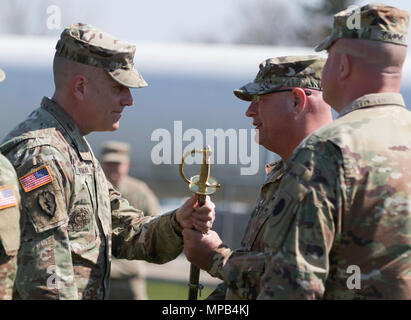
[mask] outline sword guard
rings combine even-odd
[[[216,192],[217,189],[220,188],[220,185],[214,177],[209,176],[207,180],[204,184],[200,183],[200,175],[196,175],[187,180],[183,170],[184,162],[187,157],[195,153],[200,153],[208,158],[211,154],[211,149],[208,145],[206,148],[199,150],[194,149],[185,153],[182,158],[181,162],[179,166],[179,170],[180,174],[184,181],[188,183],[190,191],[197,194],[204,195],[210,195]]]

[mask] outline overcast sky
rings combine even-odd
[[[203,37],[207,35],[219,35],[220,39],[230,38],[231,33],[241,26],[242,21],[234,18],[238,15],[238,3],[251,0],[209,0],[205,1],[193,0],[118,0],[114,1],[102,0],[12,0],[14,6],[18,5],[29,12],[30,16],[19,17],[15,23],[19,23],[18,19],[34,28],[43,28],[46,35],[58,36],[62,30],[49,31],[45,27],[47,18],[46,7],[55,4],[61,8],[62,14],[62,28],[72,23],[80,21],[93,24],[121,39],[128,39],[136,41],[153,42],[180,42],[189,38],[194,39],[198,35]],[[411,11],[411,0],[379,0],[373,2],[381,2]],[[303,1],[307,3],[313,3],[318,0],[291,0],[285,3],[287,7],[294,7]],[[0,8],[4,13],[4,3],[10,0],[0,0]],[[290,21],[298,21],[299,17],[290,17]],[[262,0],[253,0],[255,7]],[[370,1],[359,1],[360,6]],[[0,21],[0,25],[5,21]]]
[[[140,41],[169,42],[180,41],[191,35],[221,32],[234,30],[236,26],[229,25],[237,13],[238,0],[209,0],[205,1],[193,0],[176,0],[172,1],[162,0],[119,0],[115,1],[81,0],[76,0],[69,3],[90,3],[88,10],[80,9],[83,5],[79,5],[79,13],[85,21],[88,14],[91,20],[93,16],[89,9],[95,6],[102,6],[101,12],[109,12],[109,15],[102,14],[96,17],[96,24],[100,25],[120,37],[132,38]],[[411,11],[411,0],[380,0],[375,2],[381,2]],[[295,6],[299,1],[293,0],[286,3],[290,6]],[[360,1],[359,4],[371,3],[369,1]],[[316,0],[305,0],[307,4]],[[256,6],[260,0],[253,0]]]

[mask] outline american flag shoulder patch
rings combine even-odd
[[[1,187],[0,190],[0,209],[3,209],[15,206],[17,206],[17,199],[13,188],[10,184],[10,186]]]
[[[28,192],[47,184],[53,181],[53,178],[51,173],[48,167],[47,166],[43,166],[27,174],[20,178],[19,179],[20,182],[25,192]]]

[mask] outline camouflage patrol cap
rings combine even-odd
[[[104,162],[128,162],[129,160],[129,156],[130,146],[128,143],[117,141],[107,141],[102,145],[101,150],[101,161]]]
[[[247,84],[238,89],[234,90],[234,94],[240,99],[247,101],[251,101],[253,96],[267,94],[281,87],[297,87],[310,89],[321,90],[321,76],[323,67],[325,63],[326,59],[315,55],[310,55],[308,56],[287,56],[268,59],[259,64],[259,69],[260,69],[254,81]]]
[[[334,42],[341,38],[378,41],[407,46],[407,35],[409,20],[409,15],[407,11],[383,4],[369,4],[357,9],[353,6],[334,15],[334,20],[332,32],[326,39],[315,48],[315,51],[320,51],[328,49]]]
[[[0,82],[4,81],[5,77],[5,74],[3,70],[1,68],[0,71]]]
[[[129,87],[136,88],[146,87],[147,84],[138,71],[134,67],[133,61],[136,48],[132,45],[121,42],[109,34],[93,26],[82,23],[78,23],[69,26],[64,29],[56,46],[56,52],[58,55],[76,62],[96,67],[105,69],[114,80],[122,85]]]

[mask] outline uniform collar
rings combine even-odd
[[[368,94],[361,97],[355,100],[342,109],[342,110],[339,114],[338,118],[339,118],[355,110],[362,108],[382,106],[388,105],[387,106],[397,105],[398,106],[405,107],[404,99],[400,93],[376,93],[374,94]]]
[[[274,162],[266,165],[265,169],[267,176],[265,182],[265,184],[274,182],[280,179],[284,175],[285,171],[285,165],[282,159],[279,160]]]
[[[84,160],[92,161],[93,159],[91,149],[86,140],[81,134],[77,126],[71,116],[56,102],[44,96],[41,103],[41,108],[45,109],[48,112],[57,120],[71,138],[81,157],[83,161]]]

